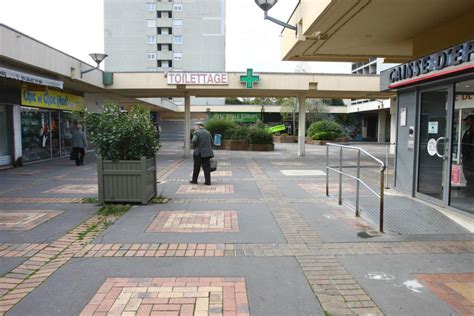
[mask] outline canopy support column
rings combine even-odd
[[[305,100],[306,100],[305,96],[298,96],[299,113],[298,130],[298,155],[301,156],[305,156],[305,145],[306,125],[306,113]]]

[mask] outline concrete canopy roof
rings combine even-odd
[[[370,57],[385,57],[387,62],[404,62],[415,59],[474,38],[474,28],[471,23],[474,19],[474,0],[468,0],[310,0],[300,0],[288,23],[298,26],[298,34],[291,30],[285,28],[282,33],[282,56],[284,60],[345,61],[365,61]]]
[[[106,89],[117,94],[133,97],[182,97],[186,94],[197,97],[279,97],[302,96],[310,98],[389,98],[394,95],[389,92],[380,92],[380,77],[375,75],[363,76],[332,74],[306,74],[284,73],[258,73],[260,80],[253,89],[247,89],[240,81],[240,76],[244,73],[229,73],[229,84],[216,86],[202,85],[167,85],[166,73],[153,72],[139,73],[114,73],[114,84]]]

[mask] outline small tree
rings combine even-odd
[[[133,106],[129,112],[123,112],[118,105],[109,102],[103,105],[103,111],[98,114],[86,111],[82,113],[82,118],[87,127],[89,140],[98,147],[99,152],[103,159],[116,161],[119,160],[139,160],[143,157],[149,158],[153,158],[156,152],[160,147],[156,129],[150,118],[150,112],[138,106]]]

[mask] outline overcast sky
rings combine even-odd
[[[23,0],[19,1],[7,0],[0,0],[0,22],[84,61],[92,63],[88,54],[92,52],[103,52],[104,48],[103,27],[103,0]],[[281,27],[263,19],[263,11],[255,4],[254,0],[226,0],[227,17],[226,26],[226,71],[242,71],[247,68],[253,68],[257,71],[290,72],[302,67],[309,72],[350,73],[350,63],[309,63],[285,62],[281,61],[280,39]],[[287,21],[298,0],[280,0],[274,8],[270,11],[270,15],[281,20]]]

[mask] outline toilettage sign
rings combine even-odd
[[[167,84],[170,85],[228,85],[229,81],[229,77],[227,73],[200,73],[178,72],[171,72],[167,74]]]

